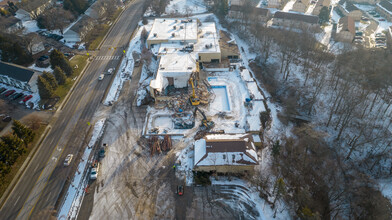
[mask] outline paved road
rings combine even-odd
[[[76,164],[75,160],[70,167],[65,168],[62,164],[66,155],[70,152],[76,156],[86,147],[86,137],[90,126],[86,123],[94,120],[93,116],[100,103],[106,89],[110,83],[110,77],[106,77],[101,81],[96,80],[100,74],[110,68],[117,66],[119,59],[94,59],[87,69],[72,93],[68,102],[61,111],[54,116],[51,130],[13,190],[4,204],[0,211],[1,219],[27,219],[40,216],[44,211],[53,208],[63,187],[69,173]],[[131,35],[142,15],[142,10],[143,0],[135,0],[126,9],[105,40],[97,56],[122,56],[122,51],[128,44]],[[117,47],[116,51],[110,47]],[[44,214],[46,218],[48,214]]]

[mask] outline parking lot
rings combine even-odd
[[[23,95],[18,98],[16,98],[15,92],[7,97],[6,98],[5,94],[8,90],[0,94],[0,136],[7,134],[11,130],[12,120],[13,119],[20,120],[23,124],[31,125],[31,123],[48,124],[50,119],[54,112],[44,111],[37,111],[26,108],[25,105],[19,104],[19,102],[23,102]],[[6,120],[8,119],[2,120],[8,116],[12,119],[11,120]]]

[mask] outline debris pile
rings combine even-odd
[[[169,135],[165,135],[163,140],[161,140],[157,137],[159,136],[153,136],[149,138],[148,142],[150,149],[150,156],[152,156],[156,153],[160,154],[162,151],[166,152],[171,150],[172,146],[172,141],[170,136]]]

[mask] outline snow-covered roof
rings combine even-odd
[[[204,22],[199,28],[199,35],[198,42],[195,44],[194,51],[198,53],[219,53],[220,51],[219,41],[219,37],[217,33],[215,23],[213,22]]]
[[[178,52],[180,53],[175,53],[163,55],[160,60],[158,71],[155,79],[151,80],[150,86],[154,89],[156,89],[161,92],[165,88],[169,85],[168,77],[174,78],[174,88],[181,88],[186,86],[190,76],[192,72],[196,71],[196,63],[195,59],[194,54],[186,53]]]
[[[197,42],[197,35],[198,31],[197,20],[193,19],[179,18],[158,18],[160,19],[155,19],[154,23],[150,32],[147,40],[166,40],[170,42],[177,42],[186,41]]]
[[[195,141],[195,154],[194,166],[210,166],[233,165],[257,165],[258,163],[257,155],[255,147],[253,141],[252,135],[248,134],[216,134],[212,135],[208,135],[203,139]]]

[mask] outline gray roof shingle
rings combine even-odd
[[[25,67],[13,64],[0,61],[0,75],[4,75],[17,80],[25,82],[29,82],[33,75],[34,75],[34,71]]]

